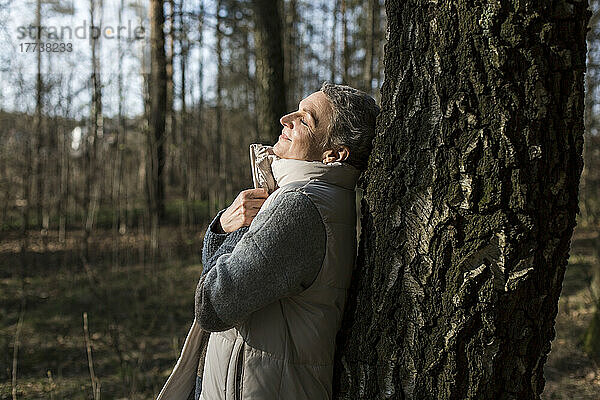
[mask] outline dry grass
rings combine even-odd
[[[18,360],[17,398],[22,399],[93,399],[82,319],[82,313],[87,312],[89,323],[88,327],[95,372],[103,399],[148,399],[156,396],[173,366],[188,328],[193,318],[193,294],[201,269],[196,256],[184,261],[168,260],[171,249],[164,249],[162,260],[156,266],[136,264],[115,266],[114,258],[102,251],[102,246],[95,246],[95,253],[87,271],[81,263],[60,263],[61,259],[72,261],[77,259],[70,256],[63,258],[48,253],[46,259],[52,260],[43,266],[39,253],[31,269],[20,272],[19,254],[14,254],[14,262],[0,264],[0,399],[11,398],[11,370],[14,340],[19,314],[21,297],[25,298],[26,310],[21,332]],[[137,249],[124,247],[120,253],[134,252],[135,256],[129,258],[137,260]],[[166,244],[176,233],[164,231]],[[198,239],[188,245],[199,249],[200,243]],[[5,252],[1,261],[10,260]]]

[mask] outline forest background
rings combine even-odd
[[[193,316],[193,292],[201,271],[200,256],[203,233],[214,213],[228,205],[239,191],[252,186],[248,151],[249,143],[275,143],[280,126],[276,117],[295,109],[299,101],[327,80],[363,89],[379,101],[384,76],[383,59],[387,34],[384,1],[331,0],[327,1],[169,0],[165,1],[117,0],[35,0],[23,2],[0,0],[0,398],[147,398],[157,394],[173,366]],[[580,212],[560,302],[553,348],[545,369],[547,399],[597,399],[600,395],[600,259],[600,2],[593,0],[588,40],[584,164],[580,190]],[[260,61],[280,48],[281,57],[269,57],[269,66]]]

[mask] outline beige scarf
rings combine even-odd
[[[310,161],[293,159],[281,158],[274,154],[273,147],[259,144],[250,144],[250,157],[252,170],[253,182],[255,188],[262,187],[266,189],[270,195],[278,188],[295,181],[311,180],[316,178],[333,181],[339,183],[348,188],[353,189],[356,183],[360,171],[354,167],[346,163],[339,162],[325,163],[318,161]]]

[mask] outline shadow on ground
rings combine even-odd
[[[571,255],[563,283],[555,329],[556,337],[552,344],[552,348],[544,369],[546,384],[542,399],[547,400],[600,400],[600,366],[582,351],[582,338],[594,312],[594,304],[590,290],[590,284],[595,268],[599,268],[598,260],[594,249],[596,233],[586,232],[576,229],[571,248]]]

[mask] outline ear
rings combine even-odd
[[[340,146],[337,151],[331,150],[327,150],[323,153],[322,158],[323,163],[327,164],[338,161],[341,162],[348,159],[350,153],[347,146]]]

